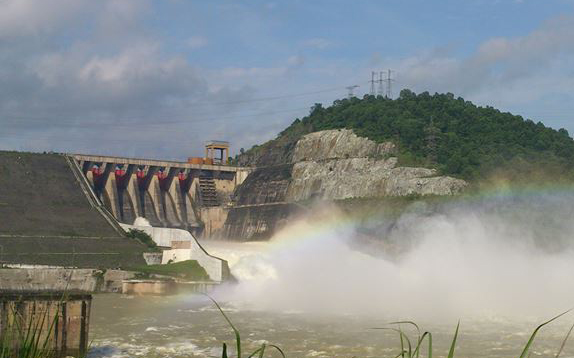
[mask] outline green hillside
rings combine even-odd
[[[441,173],[468,179],[478,179],[500,172],[517,177],[542,173],[546,176],[571,178],[573,172],[574,142],[565,129],[555,130],[527,119],[489,107],[481,107],[449,93],[431,95],[426,92],[416,94],[409,90],[403,90],[397,99],[369,96],[360,99],[356,98],[337,100],[329,107],[325,108],[320,104],[313,106],[309,115],[301,119],[297,119],[274,140],[245,152],[239,159],[254,164],[265,162],[265,156],[276,158],[275,154],[293,147],[294,142],[304,134],[321,130],[344,128],[353,129],[356,134],[378,142],[393,141],[399,148],[399,160],[401,165],[422,165],[439,169]]]

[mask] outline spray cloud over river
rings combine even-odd
[[[516,192],[499,192],[494,195],[465,199],[432,205],[416,203],[397,218],[390,219],[378,214],[371,214],[367,217],[342,212],[332,207],[317,206],[310,215],[287,226],[268,243],[226,244],[209,244],[209,251],[229,260],[232,271],[239,281],[238,285],[226,288],[217,293],[217,298],[255,309],[325,313],[378,315],[382,317],[415,319],[458,318],[482,316],[513,316],[546,317],[569,308],[574,304],[574,253],[572,246],[574,195],[569,192],[520,191]],[[361,245],[364,228],[368,227],[377,245]]]
[[[228,260],[238,283],[224,287],[214,294],[241,333],[243,346],[253,350],[264,341],[279,345],[291,357],[366,357],[397,356],[397,338],[394,332],[369,329],[397,319],[413,320],[433,334],[433,346],[439,355],[447,352],[457,320],[462,320],[456,356],[498,358],[518,355],[535,327],[543,321],[571,307],[574,302],[574,254],[572,250],[574,195],[569,191],[535,191],[489,193],[485,196],[439,201],[416,202],[392,215],[387,211],[340,210],[332,206],[316,206],[308,216],[286,227],[269,242],[237,242],[203,241],[207,251]],[[229,326],[211,302],[198,295],[158,296],[109,295],[95,295],[90,335],[95,339],[89,358],[163,357],[221,357],[221,341],[232,342],[234,338]],[[533,355],[554,356],[573,320],[570,314],[543,328],[534,344]],[[572,350],[570,341],[564,353]]]

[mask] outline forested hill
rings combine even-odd
[[[403,165],[423,165],[437,168],[442,173],[468,179],[479,179],[501,170],[516,176],[535,172],[571,178],[574,171],[574,142],[565,129],[555,130],[527,119],[489,107],[481,107],[449,93],[431,95],[427,92],[416,94],[409,90],[402,90],[398,99],[369,96],[335,101],[332,106],[325,108],[320,104],[313,105],[309,115],[301,119],[297,119],[274,140],[253,148],[240,157],[240,161],[260,156],[267,149],[291,147],[298,138],[305,134],[321,130],[343,128],[353,129],[357,135],[367,137],[377,142],[392,141],[399,146],[399,162]]]

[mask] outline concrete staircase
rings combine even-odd
[[[199,180],[199,193],[201,201],[203,207],[210,207],[219,206],[219,201],[217,197],[217,193],[216,189],[215,182],[212,178],[200,177]]]

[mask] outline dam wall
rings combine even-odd
[[[118,222],[132,224],[137,217],[145,217],[152,226],[186,229],[201,237],[215,234],[223,227],[227,208],[232,205],[232,195],[237,186],[247,177],[249,169],[224,165],[196,164],[181,162],[74,154],[73,157],[98,199],[109,211]]]
[[[0,263],[101,268],[113,268],[146,265],[142,254],[148,249],[137,240],[125,237],[122,230],[116,222],[105,215],[105,211],[93,203],[66,156],[55,154],[48,154],[0,151]]]

